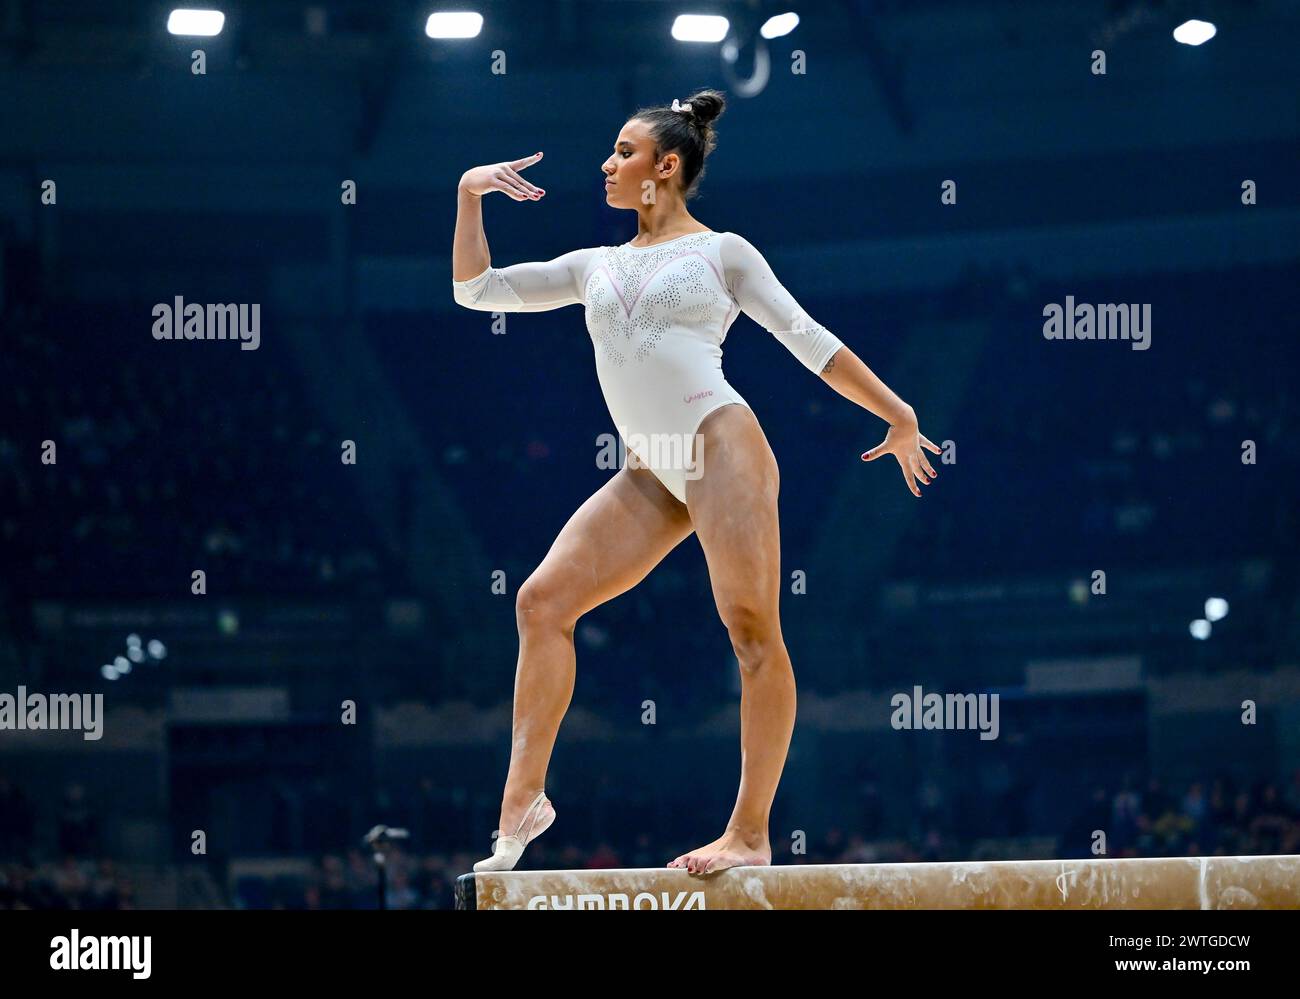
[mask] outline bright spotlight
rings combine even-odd
[[[219,35],[224,25],[225,15],[221,11],[200,9],[175,9],[170,12],[166,29],[173,35],[209,37]]]
[[[141,644],[141,640],[139,634],[133,633],[126,637],[126,644],[128,648],[135,647],[139,647]]]
[[[161,660],[166,657],[167,652],[163,643],[160,640],[154,639],[149,641],[147,647],[148,655],[155,660]]]
[[[760,29],[761,36],[766,39],[772,39],[786,35],[793,31],[799,22],[799,16],[791,11],[783,14],[776,15],[768,19]]]
[[[1199,20],[1191,19],[1178,26],[1173,32],[1174,39],[1183,44],[1198,46],[1214,37],[1217,29],[1212,23]]]
[[[108,680],[116,680],[119,675],[117,670],[110,664],[101,666],[101,675]]]
[[[1205,617],[1208,621],[1213,622],[1220,620],[1227,616],[1229,608],[1228,602],[1222,598],[1213,597],[1206,600],[1205,605]]]
[[[144,661],[145,656],[144,652],[138,645],[129,649],[128,648],[127,657],[132,663],[140,663]]]
[[[672,26],[672,37],[678,41],[699,42],[720,42],[726,37],[729,29],[729,22],[727,18],[716,15],[703,15],[683,14],[677,16]]]
[[[447,38],[472,38],[478,36],[481,31],[483,23],[483,16],[476,12],[437,12],[429,15],[424,31],[428,37],[436,39]]]
[[[1189,632],[1193,638],[1199,640],[1205,640],[1209,638],[1211,633],[1212,628],[1210,622],[1204,619],[1198,619],[1190,623]]]

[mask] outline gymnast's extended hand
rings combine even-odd
[[[864,461],[871,461],[885,454],[894,454],[899,463],[909,489],[916,497],[921,495],[917,481],[928,485],[937,475],[924,453],[922,447],[940,455],[941,449],[919,432],[917,420],[913,414],[901,418],[899,423],[891,423],[881,444],[861,455]]]
[[[849,347],[841,346],[821,370],[821,378],[837,392],[886,421],[889,427],[881,444],[862,454],[862,461],[872,461],[886,454],[893,454],[898,461],[908,488],[918,498],[921,494],[916,482],[928,485],[937,475],[921,448],[941,455],[941,449],[920,433],[915,411],[882,382]]]
[[[541,151],[520,159],[473,167],[462,175],[459,186],[462,191],[478,196],[493,191],[502,191],[515,201],[538,201],[544,196],[545,191],[523,179],[519,172],[540,160],[543,155]]]

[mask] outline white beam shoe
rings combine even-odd
[[[533,800],[515,831],[512,835],[501,835],[499,830],[494,842],[492,856],[474,864],[474,872],[506,871],[513,870],[527,844],[547,830],[555,819],[555,810],[543,791]]]

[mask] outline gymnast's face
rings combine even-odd
[[[637,209],[651,205],[664,186],[679,170],[681,157],[675,152],[666,153],[656,164],[655,157],[655,143],[645,122],[633,118],[626,123],[616,139],[613,152],[601,167],[606,177],[606,198],[609,205],[616,208]]]

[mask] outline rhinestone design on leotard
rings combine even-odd
[[[671,325],[697,327],[708,322],[724,294],[707,261],[694,252],[718,233],[708,231],[681,238],[647,252],[625,247],[604,247],[600,266],[593,271],[586,289],[586,320],[590,336],[603,359],[620,368],[630,359],[641,363],[653,354]],[[664,265],[679,258],[685,258],[680,265],[669,269]]]

